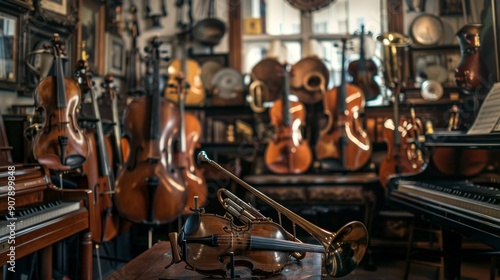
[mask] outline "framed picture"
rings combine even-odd
[[[105,38],[104,34],[105,22],[105,5],[100,3],[99,1],[91,0],[80,0],[80,16],[78,36],[77,55],[77,59],[81,59],[83,50],[87,56],[87,60],[92,70],[95,75],[103,75],[105,64],[104,66]]]
[[[106,59],[106,70],[105,74],[111,74],[118,77],[122,77],[125,75],[126,65],[125,60],[125,56],[126,51],[124,41],[122,37],[110,33],[106,33],[106,51],[105,55]]]
[[[39,0],[34,2],[38,5],[35,6],[36,13],[35,18],[39,18],[43,22],[52,22],[56,23],[65,27],[74,27],[78,20],[77,13],[76,0]]]
[[[440,14],[441,16],[445,16],[449,15],[451,16],[455,15],[459,16],[463,16],[464,12],[464,4],[465,6],[465,10],[469,15],[470,13],[470,4],[469,0],[441,0],[440,3]]]
[[[455,87],[455,81],[454,70],[461,58],[460,50],[458,46],[440,46],[438,47],[422,49],[424,48],[410,48],[411,58],[411,74],[417,87],[425,80],[434,80],[446,87]]]
[[[17,85],[18,77],[17,71],[18,51],[18,45],[19,39],[18,37],[19,21],[18,17],[0,11],[0,88],[14,89]]]

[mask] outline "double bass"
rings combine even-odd
[[[354,85],[346,83],[346,76],[344,67],[345,63],[346,43],[347,39],[342,38],[342,59],[341,82],[340,86],[327,91],[323,101],[325,113],[328,118],[328,122],[325,128],[320,131],[320,135],[316,147],[316,157],[320,164],[321,169],[332,171],[355,171],[360,169],[366,165],[371,158],[372,146],[367,134],[364,130],[361,115],[364,111],[365,98],[361,89]]]
[[[159,83],[160,79],[159,66],[159,42],[158,37],[153,37],[152,46],[149,50],[151,54],[147,61],[147,75],[145,81],[146,95],[135,98],[126,108],[124,114],[124,128],[126,136],[130,139],[130,155],[116,181],[115,197],[114,201],[117,209],[123,217],[135,223],[156,224],[168,223],[180,216],[186,204],[187,193],[173,162],[172,144],[178,132],[179,122],[179,112],[175,105],[160,96]]]
[[[276,101],[270,111],[270,118],[275,130],[275,137],[267,146],[265,152],[265,162],[268,169],[275,173],[282,174],[300,174],[306,172],[309,168],[312,162],[312,154],[307,141],[302,139],[301,128],[305,121],[306,112],[304,106],[300,101],[289,101],[290,91],[290,74],[290,66],[285,64],[282,70],[285,88],[282,99]],[[280,71],[280,69],[275,70]]]
[[[36,88],[35,93],[39,105],[37,109],[43,117],[42,129],[37,132],[33,142],[33,154],[35,159],[41,164],[53,170],[66,170],[78,167],[86,160],[89,154],[88,140],[79,126],[77,120],[77,111],[81,102],[81,94],[80,87],[76,81],[70,78],[65,77],[63,72],[62,57],[65,56],[65,48],[61,39],[58,34],[55,33],[51,41],[54,58],[55,76],[49,76],[43,79]]]
[[[85,60],[85,55],[78,63],[78,68],[75,74],[83,92],[89,92],[92,100],[92,116],[95,121],[95,129],[91,129],[87,130],[89,149],[89,156],[82,166],[82,172],[85,173],[87,185],[94,195],[93,201],[95,210],[90,218],[91,224],[92,238],[93,242],[100,243],[109,241],[118,235],[119,223],[120,221],[119,216],[113,213],[113,205],[112,194],[114,190],[115,179],[109,165],[107,150],[111,150],[111,144],[108,138],[104,137],[100,111],[97,102],[96,95],[93,89],[93,83],[91,78],[88,74],[88,64]]]
[[[348,67],[348,73],[353,77],[352,83],[360,88],[364,94],[366,100],[372,100],[376,98],[380,93],[380,87],[376,82],[374,78],[377,73],[377,66],[372,59],[365,59],[364,40],[365,34],[364,29],[364,25],[361,25],[360,40],[360,55],[359,59],[351,62]]]

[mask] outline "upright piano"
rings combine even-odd
[[[48,171],[40,165],[16,164],[5,165],[1,164],[0,169],[0,263],[7,269],[12,266],[11,260],[17,260],[39,250],[41,256],[40,263],[41,279],[52,279],[52,244],[77,233],[81,234],[80,279],[92,279],[92,248],[91,233],[89,229],[89,216],[94,209],[90,207],[92,195],[91,190],[71,189],[60,189],[51,183]],[[8,186],[16,186],[14,190]],[[9,226],[15,223],[15,228]]]
[[[500,253],[500,182],[495,179],[500,177],[491,177],[489,181],[486,177],[464,178],[452,178],[440,175],[435,169],[432,159],[427,168],[417,175],[401,175],[390,178],[389,185],[388,203],[408,211],[418,216],[426,218],[443,228],[443,242],[445,273],[445,279],[457,279],[460,275],[460,265],[461,239],[462,235],[472,238],[488,245]],[[500,149],[500,133],[480,134],[468,134],[460,132],[432,133],[426,137],[425,145],[430,150],[441,147],[450,147],[458,149]]]

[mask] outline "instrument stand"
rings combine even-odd
[[[154,228],[151,226],[148,230],[148,249],[152,247],[152,243],[153,235]]]
[[[239,276],[235,276],[235,269],[234,256],[234,252],[230,252],[230,278],[233,279],[240,278]]]

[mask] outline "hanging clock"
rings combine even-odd
[[[423,14],[414,19],[410,27],[410,34],[414,42],[418,44],[428,46],[437,45],[442,39],[444,35],[444,27],[443,23],[440,18],[434,15],[430,14]]]

